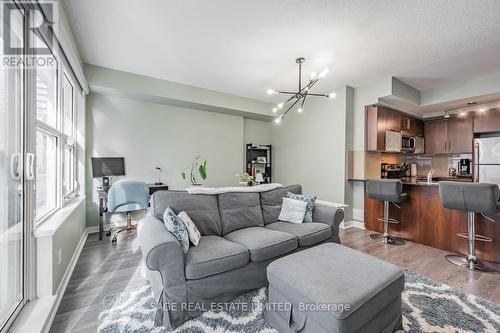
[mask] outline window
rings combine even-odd
[[[56,60],[54,55],[54,61],[52,66],[40,67],[36,69],[36,102],[37,124],[36,147],[36,224],[40,223],[59,208],[74,197],[75,190],[76,162],[76,142],[75,137],[76,127],[75,104],[75,90],[74,85],[66,73],[62,62]],[[39,38],[38,43],[44,42]]]
[[[42,219],[57,208],[57,152],[57,137],[41,130],[37,130],[36,137],[36,215],[37,219]]]

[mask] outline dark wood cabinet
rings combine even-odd
[[[385,109],[386,117],[386,130],[400,132],[401,130],[401,114],[395,111],[387,109]]]
[[[414,136],[424,136],[424,124],[421,120],[408,116],[402,114],[400,117],[400,123],[401,131],[406,134]]]
[[[472,117],[467,116],[465,117],[455,117],[441,120],[425,122],[424,126],[425,148],[425,153],[430,154],[447,154],[472,153],[473,129],[473,122]]]
[[[403,192],[408,193],[408,200],[400,204],[400,209],[390,204],[389,216],[400,221],[400,224],[390,224],[390,232],[393,236],[403,238],[418,243],[442,249],[447,251],[465,254],[467,250],[467,240],[456,235],[457,233],[467,231],[467,216],[465,212],[447,209],[442,206],[439,197],[439,187],[431,185],[404,185]],[[476,255],[482,259],[500,263],[500,215],[494,217],[495,223],[488,221],[480,214],[476,214],[476,233],[492,238],[493,242],[476,242]],[[364,212],[366,229],[378,232],[383,232],[383,223],[377,219],[383,215],[383,202],[368,198],[365,190]]]
[[[496,108],[483,112],[476,112],[474,116],[474,123],[473,127],[474,129],[474,133],[481,133],[500,132],[500,108]]]
[[[447,153],[447,120],[440,120],[434,121],[425,122],[424,126],[425,148],[425,153],[430,154],[440,154]]]
[[[385,151],[385,142],[386,120],[386,109],[381,107],[372,105],[366,107],[366,151]]]
[[[447,124],[447,138],[448,136],[447,149],[448,153],[452,153],[456,154],[461,153],[472,153],[473,147],[473,119],[471,116],[467,116],[463,117],[459,116],[460,117],[449,118]]]

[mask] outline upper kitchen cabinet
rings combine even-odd
[[[386,113],[387,109],[377,106],[370,105],[366,107],[366,118],[365,122],[366,130],[366,151],[385,151],[385,142],[386,120]]]
[[[386,131],[390,131],[401,132],[401,118],[402,118],[401,114],[395,111],[387,109],[385,109],[386,117]]]
[[[424,127],[424,135],[425,139],[424,143],[425,147],[425,153],[430,154],[440,154],[447,153],[447,120],[439,120],[437,121],[433,121],[425,122]]]
[[[434,121],[425,122],[424,128],[425,130],[425,153],[430,154],[447,154],[472,153],[473,129],[473,122],[472,117],[467,116],[465,117],[456,117]]]
[[[402,114],[400,117],[401,129],[402,132],[409,135],[416,136],[424,136],[424,124],[421,120],[408,116]]]
[[[496,132],[500,132],[500,108],[496,108],[483,112],[476,112],[474,116],[474,133],[483,133]]]
[[[448,146],[448,153],[452,153],[456,154],[461,153],[472,153],[473,149],[473,117],[466,115],[468,116],[460,117],[462,116],[450,118],[449,117],[447,126]]]

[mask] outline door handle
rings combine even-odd
[[[35,154],[31,153],[27,153],[26,156],[26,162],[25,167],[26,173],[25,178],[26,176],[26,180],[34,180],[35,176],[34,168]]]
[[[19,161],[20,157],[20,153],[13,153],[10,159],[10,171],[11,177],[12,179],[17,181],[21,179],[20,172],[20,165]]]

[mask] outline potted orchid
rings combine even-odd
[[[187,167],[181,171],[181,176],[185,181],[188,176],[189,172],[189,179],[192,186],[199,186],[203,185],[201,180],[207,180],[207,160],[203,158],[198,155],[196,155],[193,160],[191,167]]]

